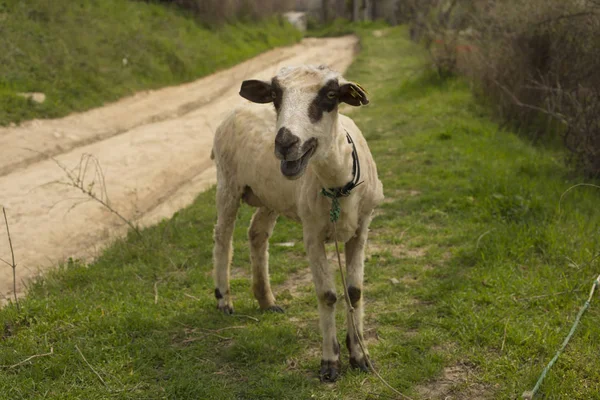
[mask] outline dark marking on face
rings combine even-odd
[[[352,307],[356,307],[361,298],[361,290],[358,288],[353,286],[349,286],[348,289],[348,293],[349,297]]]
[[[282,102],[283,92],[283,90],[276,77],[272,79],[271,87],[273,99],[273,103],[276,110],[277,114],[279,114]]]
[[[275,152],[276,156],[279,152],[281,159],[285,159],[293,152],[295,156],[298,143],[300,142],[300,138],[292,133],[290,130],[285,127],[281,127],[278,132],[275,139]]]
[[[223,298],[223,296],[218,288],[216,288],[214,294],[215,292],[215,298],[219,300]]]
[[[308,113],[310,119],[312,123],[316,123],[320,121],[324,112],[331,112],[336,109],[339,103],[339,84],[337,80],[330,80],[320,89],[315,98],[309,106]]]
[[[326,304],[327,306],[332,307],[337,302],[337,298],[336,294],[332,291],[328,290],[330,291],[325,292],[323,296],[323,300]]]

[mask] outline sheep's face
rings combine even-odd
[[[269,82],[255,80],[243,81],[239,95],[249,100],[258,103],[273,103],[277,113],[277,119],[275,135],[275,156],[281,161],[280,168],[283,175],[289,179],[296,179],[303,175],[310,159],[322,159],[327,157],[333,142],[333,131],[337,124],[339,103],[343,102],[355,106],[369,103],[364,90],[357,84],[345,81],[341,75],[323,66],[285,67]]]

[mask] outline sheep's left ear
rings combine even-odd
[[[358,84],[351,82],[341,83],[340,88],[340,95],[339,97],[340,101],[346,103],[350,105],[355,106],[365,105],[369,103],[367,96],[367,91]]]
[[[247,80],[243,81],[239,94],[246,99],[256,103],[269,103],[273,101],[272,90],[271,84],[267,82],[258,80]]]

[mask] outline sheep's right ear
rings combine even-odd
[[[258,103],[269,103],[273,101],[272,91],[271,84],[267,82],[258,80],[248,80],[243,81],[239,94],[246,99],[253,102]]]

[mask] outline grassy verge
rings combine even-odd
[[[301,34],[288,24],[274,18],[254,23],[249,22],[210,28],[202,25],[191,16],[173,6],[151,2],[114,0],[97,1],[85,0],[74,3],[67,0],[33,0],[29,1],[7,0],[0,4],[0,125],[36,118],[53,118],[99,106],[140,90],[157,88],[189,81],[242,61],[270,48],[292,43],[300,39]],[[47,100],[41,105],[16,95],[20,92],[43,92]]]
[[[306,36],[311,37],[336,37],[351,34],[361,30],[375,29],[388,27],[389,25],[383,21],[363,21],[353,22],[343,18],[338,18],[325,24],[316,22],[316,21],[309,19]]]
[[[565,195],[559,208],[561,193],[580,180],[562,165],[560,155],[533,147],[510,132],[501,132],[472,98],[468,86],[459,80],[439,81],[436,76],[423,70],[427,57],[422,49],[408,40],[404,28],[391,28],[374,35],[369,30],[361,31],[362,51],[347,75],[370,90],[372,105],[351,114],[368,138],[388,197],[373,222],[366,265],[366,337],[379,370],[391,384],[417,399],[498,399],[517,398],[532,385],[563,339],[600,268],[598,190],[581,186]],[[299,225],[281,219],[271,241],[271,270],[275,293],[287,314],[261,313],[251,295],[249,258],[245,233],[252,210],[243,206],[236,230],[232,288],[237,315],[230,317],[216,312],[211,273],[212,229],[215,218],[214,190],[201,194],[194,205],[177,213],[173,218],[145,231],[143,241],[133,235],[116,243],[90,266],[73,261],[33,285],[18,314],[13,305],[0,310],[0,365],[13,366],[32,355],[54,352],[13,367],[3,367],[0,376],[0,396],[9,399],[191,398],[198,399],[393,399],[374,377],[348,370],[346,354],[342,379],[332,386],[318,383],[320,337],[318,332],[317,307],[304,256]],[[594,300],[571,344],[550,373],[540,399],[594,399],[600,392],[600,370],[596,365],[600,328],[600,301]],[[292,241],[296,243],[292,248],[275,244]],[[338,322],[341,328],[344,315],[340,306]]]

